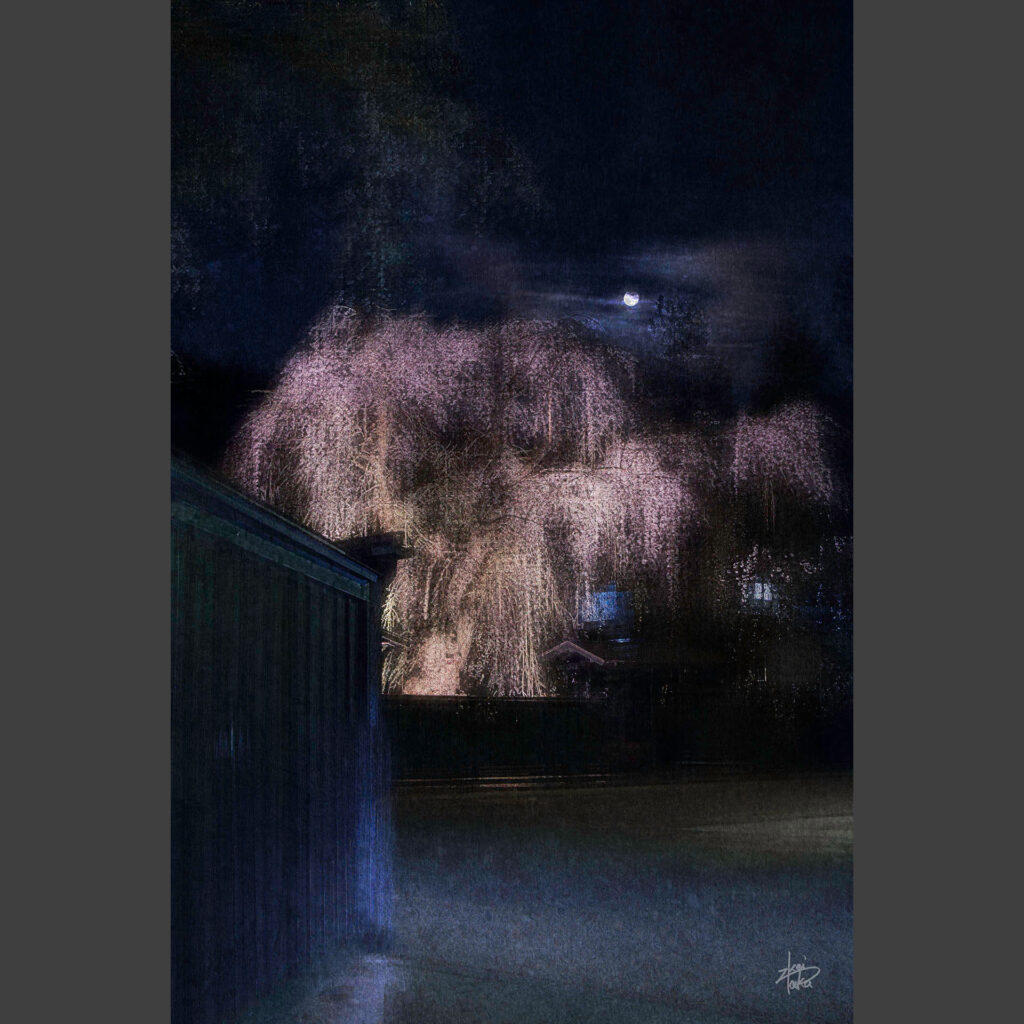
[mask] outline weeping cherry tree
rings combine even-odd
[[[638,414],[636,364],[625,352],[597,343],[579,324],[512,321],[484,329],[437,328],[420,318],[366,319],[338,306],[325,314],[284,369],[274,389],[246,421],[227,452],[226,469],[242,488],[334,541],[386,531],[404,532],[416,555],[400,564],[385,602],[385,626],[407,641],[385,664],[385,688],[395,692],[451,695],[471,688],[499,695],[541,695],[546,691],[540,652],[576,629],[578,610],[597,586],[613,578],[633,590],[639,608],[670,604],[684,580],[679,555],[706,515],[705,493],[709,484],[806,487],[814,499],[828,500],[828,486],[812,439],[782,444],[809,413],[784,409],[784,424],[741,422],[732,429],[732,474],[722,465],[721,440],[683,431],[643,429]]]

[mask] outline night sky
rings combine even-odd
[[[851,7],[847,0],[733,0],[726,4],[675,2],[414,2],[290,3],[178,0],[172,5],[172,364],[176,445],[213,458],[252,391],[263,387],[329,301],[476,323],[504,316],[575,316],[615,343],[643,352],[659,296],[699,302],[706,314],[711,347],[728,372],[736,406],[801,389],[845,419],[851,399],[852,185]],[[626,290],[641,296],[632,310],[621,303]]]

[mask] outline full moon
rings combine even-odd
[[[640,296],[637,293],[627,292],[623,297],[624,304],[630,307],[637,305]]]

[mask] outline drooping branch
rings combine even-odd
[[[539,651],[574,631],[580,602],[609,579],[670,604],[680,583],[681,551],[706,517],[706,492],[730,476],[706,437],[681,432],[638,432],[634,411],[635,371],[627,355],[596,343],[576,325],[512,322],[488,330],[438,329],[416,318],[368,321],[337,307],[327,312],[285,368],[276,387],[243,425],[227,455],[227,470],[242,487],[333,540],[383,531],[404,531],[418,554],[400,565],[385,602],[386,628],[405,637],[405,645],[386,665],[386,687],[415,693],[454,693],[469,686],[495,693],[533,695],[545,692]],[[734,486],[770,477],[826,501],[830,489],[811,413],[789,408],[768,421],[741,420],[730,432]]]

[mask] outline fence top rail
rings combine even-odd
[[[377,582],[378,576],[376,572],[350,556],[325,538],[242,493],[223,480],[181,455],[173,454],[171,469],[171,488],[172,516],[180,515],[180,510],[191,508],[204,515],[218,519],[242,531],[287,550],[335,574],[340,575],[365,586]]]

